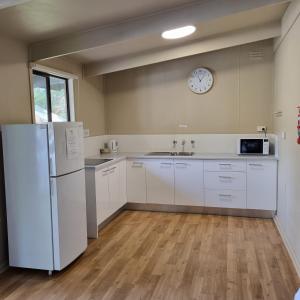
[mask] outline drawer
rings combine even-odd
[[[241,172],[245,172],[246,170],[246,161],[234,160],[208,160],[204,162],[204,170],[207,171],[230,171],[237,172],[235,171]]]
[[[242,209],[246,208],[246,191],[228,190],[205,190],[205,202],[207,207],[211,207],[232,208],[237,208]]]
[[[205,189],[221,189],[240,190],[245,190],[246,188],[246,173],[238,172],[205,172],[204,177],[204,181]]]

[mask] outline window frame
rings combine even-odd
[[[52,122],[52,111],[51,96],[51,92],[50,77],[58,78],[63,80],[65,81],[66,91],[66,98],[67,114],[67,118],[66,122],[70,122],[71,121],[70,102],[69,83],[69,79],[67,78],[55,75],[45,72],[34,69],[32,69],[32,90],[34,89],[33,84],[33,75],[44,77],[46,81],[47,106],[48,120],[48,122]],[[36,124],[35,115],[35,105],[34,92],[32,93],[33,105],[33,119]]]

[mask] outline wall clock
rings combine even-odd
[[[213,86],[214,80],[212,72],[209,69],[205,68],[198,68],[194,70],[193,70],[188,80],[188,85],[189,87],[194,93],[201,94],[207,93]]]

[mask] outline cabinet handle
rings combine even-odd
[[[232,164],[228,163],[221,163],[218,165],[223,166],[232,166]]]
[[[183,168],[187,168],[188,166],[188,164],[184,163],[176,163],[176,167],[183,169]]]
[[[143,163],[141,162],[133,162],[132,165],[133,168],[142,168],[143,167]]]
[[[106,176],[108,171],[110,170],[105,170],[103,171],[102,172],[102,176]]]
[[[249,162],[249,166],[262,167],[264,166],[262,164],[250,163]]]
[[[233,177],[227,176],[219,176],[220,179],[233,179]]]
[[[117,168],[115,167],[112,168],[107,171],[113,171]]]
[[[228,194],[219,194],[219,199],[222,201],[232,201],[232,195]]]

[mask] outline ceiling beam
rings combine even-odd
[[[274,4],[288,2],[291,0],[245,0],[241,1],[233,0],[204,0],[194,2],[191,4],[139,18],[129,20],[125,22],[116,24],[109,26],[91,29],[87,31],[61,37],[47,41],[36,43],[30,46],[30,61],[34,61],[56,57],[78,52],[89,49],[101,46],[138,38],[140,37],[160,34],[163,31],[171,28],[183,26],[189,24],[194,24],[219,18],[238,13],[244,11]]]
[[[25,3],[30,1],[32,0],[0,0],[0,9],[8,8],[9,7],[14,6]]]
[[[226,34],[203,40],[191,42],[192,43],[171,48],[142,53],[137,55],[124,57],[110,61],[93,63],[84,66],[84,75],[87,77],[96,76],[132,68],[138,67],[171,60],[222,49],[268,39],[280,36],[281,32],[281,27],[280,22],[270,24],[249,29],[231,32]]]

